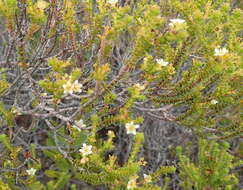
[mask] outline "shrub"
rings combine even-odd
[[[0,0],[0,25],[2,29],[0,53],[0,108],[1,136],[0,183],[2,189],[63,189],[67,188],[78,189],[81,180],[93,185],[103,185],[111,189],[161,189],[156,183],[163,174],[164,190],[170,182],[166,175],[175,172],[175,166],[163,166],[153,173],[143,175],[140,170],[145,161],[137,156],[143,143],[143,135],[138,125],[142,125],[144,115],[154,118],[174,122],[188,127],[203,139],[224,139],[241,135],[243,129],[240,117],[240,97],[242,93],[239,82],[242,76],[242,51],[241,30],[243,13],[241,9],[232,8],[230,0],[221,1],[200,0],[181,1],[177,0],[161,1],[127,1],[55,0],[46,1],[42,0]],[[130,143],[123,151],[117,142],[122,139],[127,139]],[[121,161],[117,150],[126,152],[129,156]],[[188,175],[185,180],[190,179],[190,175],[182,169],[183,175]],[[226,161],[220,159],[221,165]]]

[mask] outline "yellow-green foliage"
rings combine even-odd
[[[9,186],[6,184],[4,184],[1,180],[0,183],[1,190],[11,190]]]
[[[0,150],[4,153],[0,160],[0,190],[14,189],[57,190],[72,188],[78,189],[73,181],[83,181],[92,185],[103,185],[112,190],[139,189],[160,190],[156,182],[162,179],[164,189],[169,189],[170,178],[166,175],[176,172],[176,166],[161,166],[155,172],[151,172],[146,181],[141,169],[143,165],[138,155],[144,142],[144,135],[140,129],[127,129],[143,124],[144,114],[156,119],[176,122],[190,128],[202,138],[215,139],[224,139],[242,135],[243,129],[240,115],[242,88],[240,84],[242,77],[243,45],[242,41],[243,11],[238,8],[231,8],[231,0],[178,0],[154,1],[145,0],[137,1],[115,2],[103,0],[50,0],[0,0],[0,23],[5,32],[7,45],[4,49],[4,56],[0,71],[0,127],[6,127],[0,137]],[[228,145],[223,144],[221,149],[214,140],[210,146],[203,139],[199,143],[199,164],[194,164],[179,151],[182,182],[181,186],[186,190],[194,188],[201,190],[222,188],[233,189],[237,181],[236,176],[228,172],[232,167],[233,156],[227,153]],[[119,162],[119,154],[114,153],[117,148],[118,131],[124,128],[123,138],[128,144],[126,148],[127,157],[123,163]],[[17,124],[21,118],[31,117],[33,125],[22,127]],[[173,115],[173,108],[180,109],[181,105],[188,108],[182,113]],[[46,158],[51,160],[51,167],[46,169]],[[44,181],[38,178],[39,173],[49,179]],[[43,153],[45,158],[38,156],[37,151]],[[43,137],[42,142],[37,142],[39,136]],[[38,134],[35,139],[32,134]]]
[[[193,163],[188,157],[182,154],[182,148],[178,146],[178,151],[180,162],[180,175],[182,180],[181,185],[184,189],[189,189],[193,188],[197,190],[212,189],[226,189],[228,190],[235,189],[238,182],[236,175],[230,174],[230,170],[238,165],[242,164],[242,160],[237,162],[238,163],[233,163],[233,156],[226,151],[229,149],[229,144],[224,142],[219,144],[214,141],[206,141],[201,139],[199,142],[198,160],[197,163]]]

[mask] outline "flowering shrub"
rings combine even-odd
[[[80,189],[83,182],[96,186],[101,185],[113,190],[134,189],[143,189],[156,190],[161,188],[157,182],[162,180],[164,189],[169,188],[169,174],[175,173],[176,166],[162,166],[153,172],[143,173],[141,169],[146,163],[138,154],[144,142],[142,127],[145,115],[155,119],[174,122],[189,128],[202,138],[220,140],[240,136],[243,130],[240,115],[240,99],[241,95],[240,80],[242,76],[242,35],[243,13],[241,9],[231,7],[231,1],[192,0],[188,1],[172,0],[159,2],[143,0],[138,1],[92,0],[0,0],[0,26],[1,30],[0,65],[0,148],[1,152],[0,165],[0,187],[4,189]],[[131,139],[126,147],[118,147],[120,139]],[[126,152],[129,156],[121,161],[119,152]],[[182,170],[183,176],[190,174],[186,171]],[[221,187],[219,179],[216,187]],[[192,184],[190,188],[197,187]]]

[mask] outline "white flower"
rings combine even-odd
[[[144,90],[145,89],[145,85],[142,85],[138,83],[134,85],[139,91]]]
[[[114,5],[119,1],[117,0],[108,0],[108,3]]]
[[[228,51],[225,47],[223,48],[215,48],[214,52],[214,56],[223,56],[228,53]]]
[[[71,81],[67,81],[67,83],[63,85],[64,90],[64,94],[72,94],[73,92],[73,83],[72,85]]]
[[[42,96],[45,97],[49,94],[46,93],[41,93]]]
[[[92,145],[88,145],[84,143],[81,149],[79,149],[79,153],[80,151],[84,157],[88,155],[92,154]]]
[[[30,168],[32,169],[26,170],[27,174],[31,176],[35,175],[35,174],[37,170],[33,168]]]
[[[186,20],[177,18],[175,19],[170,19],[169,27],[170,25],[170,27],[174,27],[178,25],[181,25],[185,23],[185,21]]]
[[[215,104],[214,105],[218,103],[218,101],[214,99],[212,101],[211,99],[211,104]]]
[[[82,91],[81,88],[82,88],[82,84],[79,83],[78,80],[74,80],[76,81],[73,83],[73,91],[76,92],[81,92]]]
[[[170,63],[168,62],[167,62],[162,59],[156,59],[157,64],[159,64],[161,66],[166,66]]]
[[[81,92],[82,84],[79,83],[78,80],[75,80],[75,81],[73,84],[69,79],[66,84],[63,85],[65,95],[66,94],[73,94],[73,92]]]
[[[127,189],[133,189],[137,187],[136,178],[133,178],[129,180],[127,185]]]
[[[134,122],[129,122],[131,123],[127,123],[125,126],[127,131],[127,134],[131,134],[136,135],[136,129],[139,128],[139,125],[134,124]]]
[[[148,183],[152,182],[152,177],[149,175],[143,174],[145,182]]]

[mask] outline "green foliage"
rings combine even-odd
[[[4,15],[3,16],[8,18],[9,19],[13,17],[17,7],[17,1],[15,0],[1,0],[0,3],[0,15]]]
[[[5,136],[4,134],[0,136],[0,142],[3,143],[4,146],[10,151],[14,150],[13,149],[9,141],[9,140],[6,135]]]
[[[51,67],[52,67],[53,71],[60,73],[61,73],[65,72],[65,68],[71,65],[71,63],[67,61],[66,62],[59,60],[56,58],[52,58],[51,60],[50,58],[48,62]]]
[[[0,80],[0,93],[4,92],[3,91],[9,87],[9,85],[6,81],[2,80]]]
[[[13,115],[11,111],[11,110],[5,108],[4,104],[0,101],[0,118],[1,116],[0,121],[1,123],[6,124],[6,122],[9,126],[10,128],[13,124]]]
[[[9,186],[6,184],[4,184],[0,179],[0,184],[1,190],[11,190]]]
[[[208,141],[200,139],[198,147],[199,147],[198,153],[198,157],[196,163],[190,162],[190,158],[182,154],[182,148],[180,147],[177,148],[178,153],[180,162],[179,165],[181,181],[181,185],[183,189],[194,189],[198,190],[215,189],[226,189],[228,190],[236,188],[235,184],[238,184],[237,176],[229,171],[234,168],[237,164],[234,164],[234,157],[227,152],[229,148],[229,144],[225,142],[221,143],[218,143],[214,141]],[[241,160],[238,164],[242,164]]]

